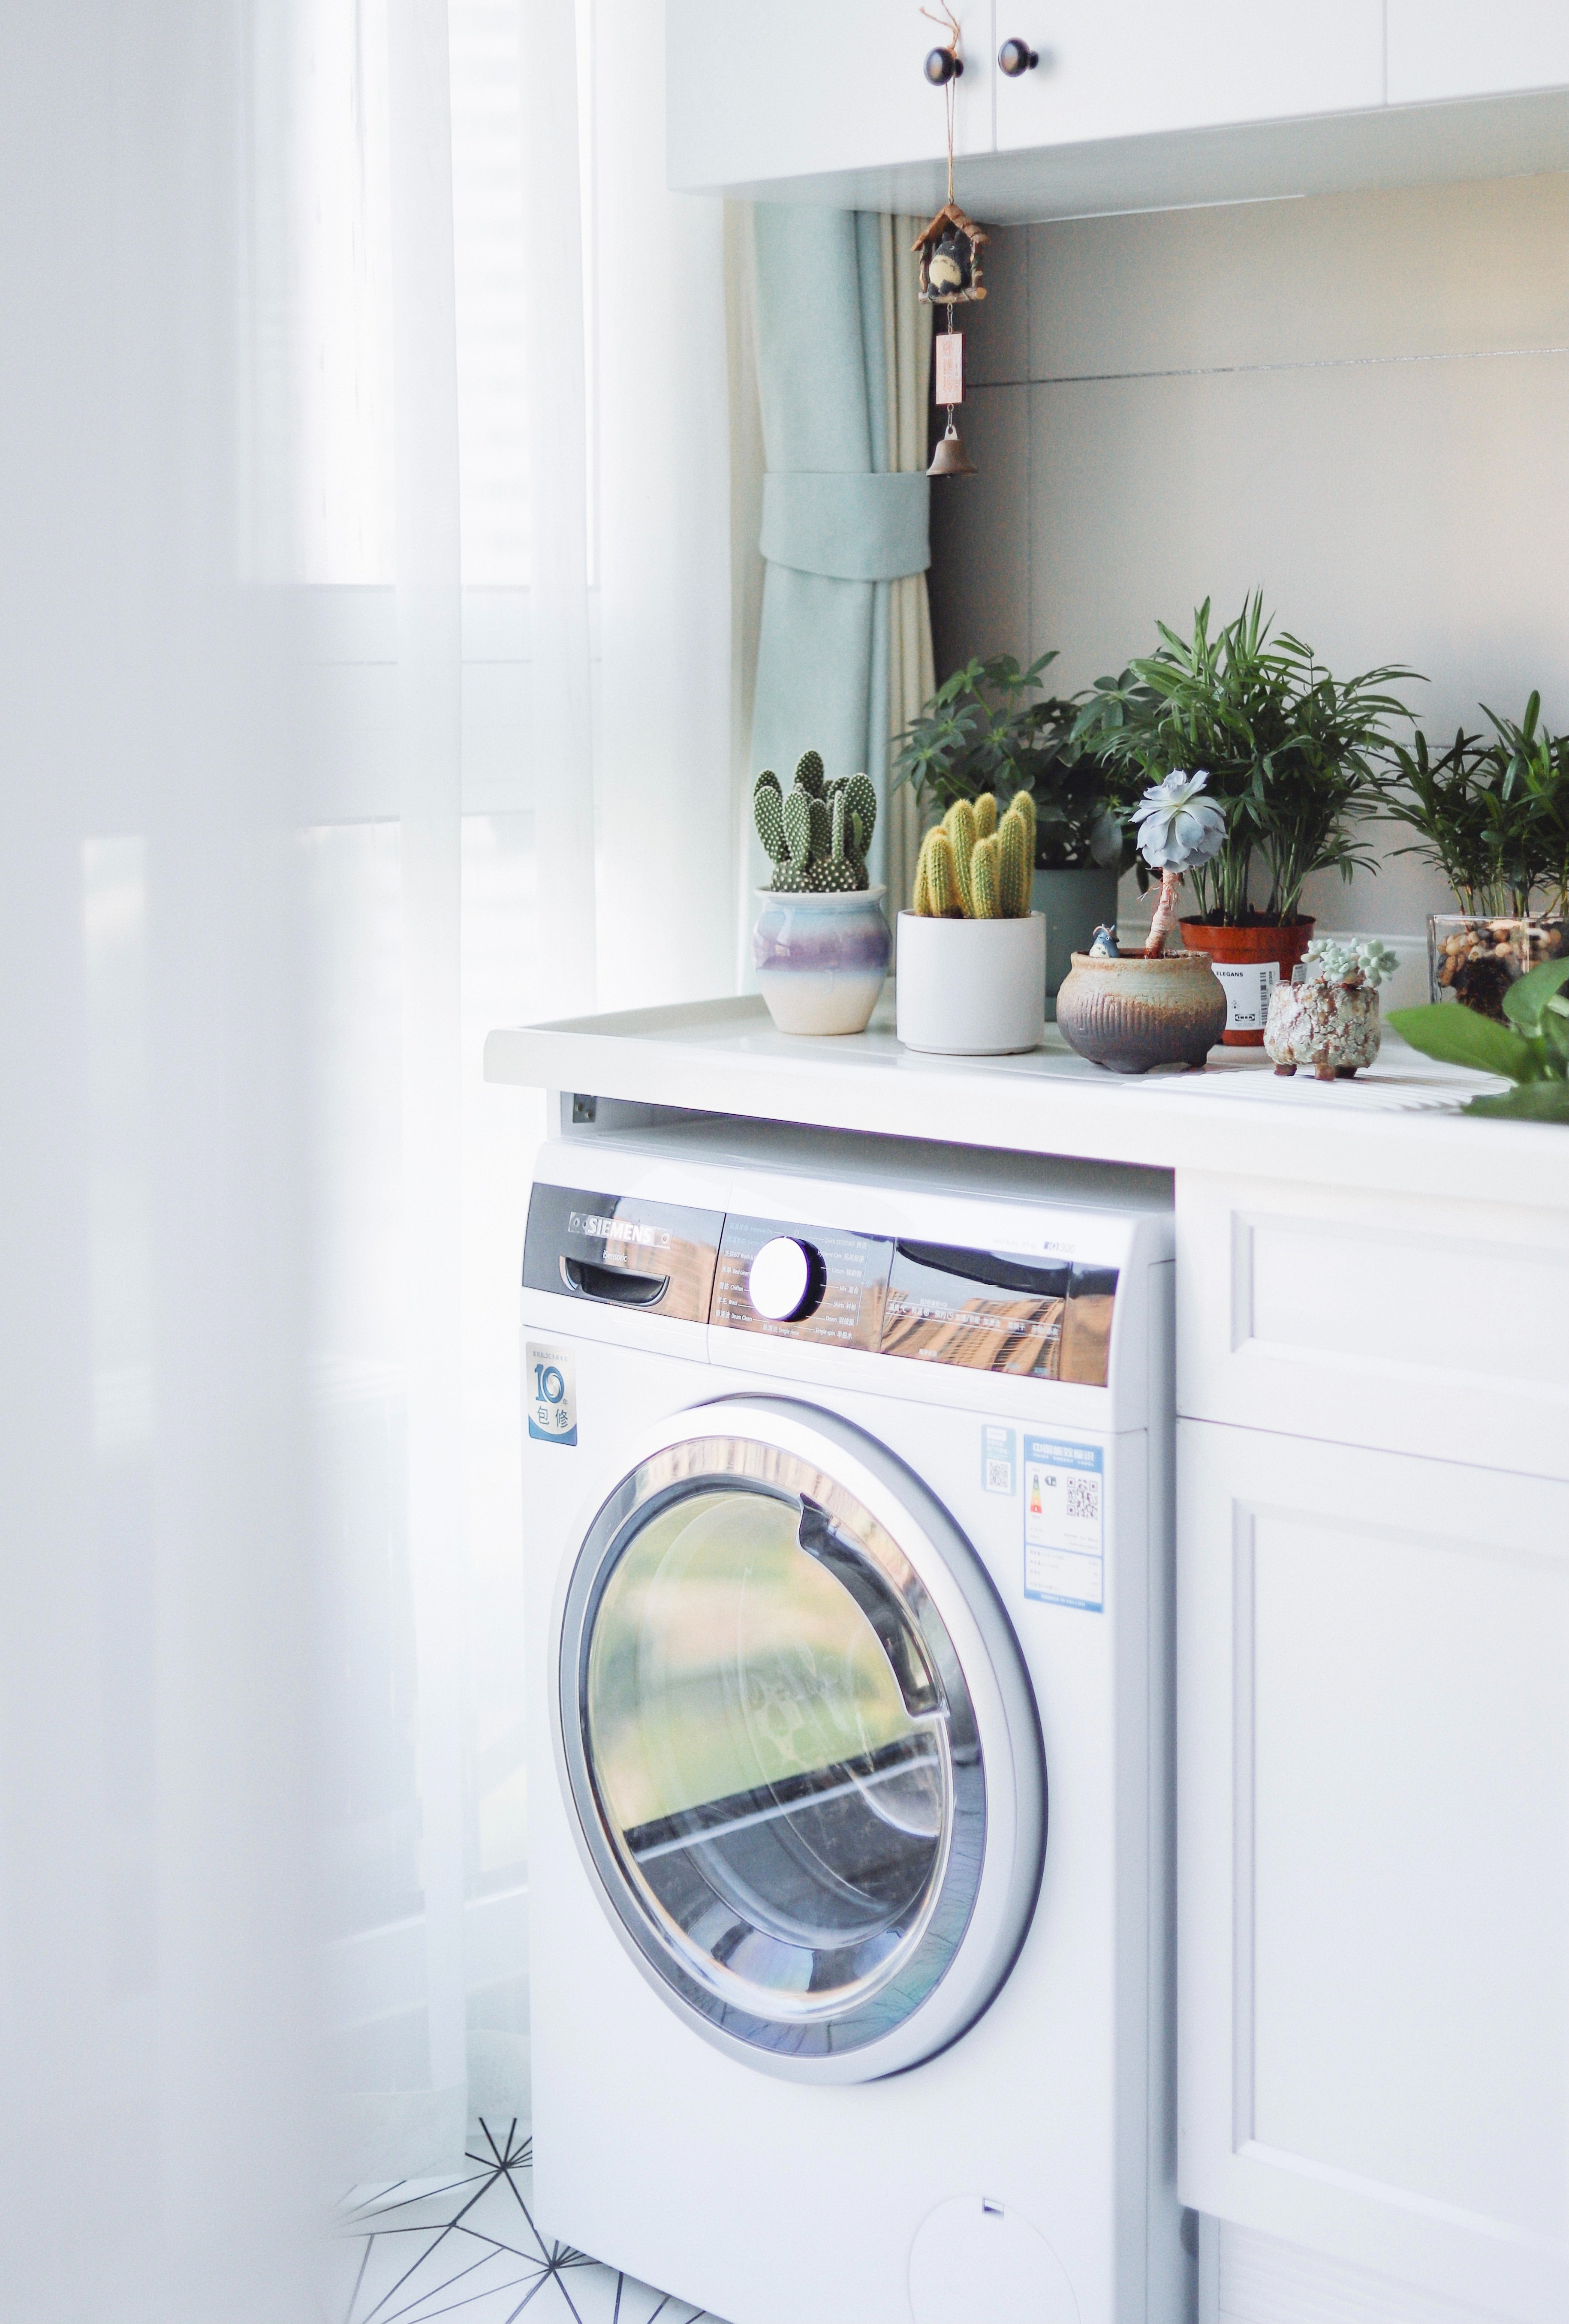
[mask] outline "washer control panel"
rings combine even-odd
[[[881,1343],[883,1308],[893,1248],[891,1241],[816,1226],[730,1214],[726,1218],[715,1275],[710,1320],[713,1324],[816,1343],[876,1352]]]
[[[523,1274],[528,1287],[734,1330],[960,1369],[1103,1387],[1107,1382],[1119,1271],[1071,1258],[924,1242],[536,1184],[531,1203]]]

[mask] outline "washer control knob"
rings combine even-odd
[[[826,1286],[826,1268],[820,1253],[810,1244],[792,1237],[780,1236],[769,1240],[755,1255],[748,1273],[748,1294],[753,1308],[761,1317],[779,1322],[796,1321],[812,1314],[820,1303]]]

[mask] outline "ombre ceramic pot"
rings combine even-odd
[[[760,989],[777,1028],[784,1033],[805,1035],[850,1035],[864,1030],[884,982],[892,944],[881,907],[883,886],[856,891],[781,893],[768,890],[755,891],[760,908],[752,936],[752,955]]]
[[[1066,1040],[1077,1053],[1112,1072],[1133,1074],[1171,1063],[1202,1068],[1211,1048],[1223,1038],[1227,1019],[1226,995],[1204,952],[1181,952],[1150,958],[1140,954],[1108,959],[1078,953],[1057,996],[1057,1025]]]
[[[922,916],[906,909],[898,918],[897,1030],[899,1040],[912,1050],[939,1055],[983,1056],[1023,1053],[1039,1045],[1045,1033],[1046,921],[1038,911],[1018,918],[949,918]]]

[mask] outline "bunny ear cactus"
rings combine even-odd
[[[863,772],[825,783],[822,758],[816,751],[808,751],[799,760],[792,789],[782,795],[778,777],[769,769],[759,774],[752,791],[754,818],[761,844],[774,868],[770,886],[776,893],[856,892],[869,887],[865,856],[877,816],[876,790]]]
[[[1020,793],[999,818],[996,798],[989,793],[975,801],[955,800],[941,824],[926,834],[918,866],[914,908],[918,916],[954,918],[1020,918],[1029,916],[1034,857],[1034,807],[1028,793]]]

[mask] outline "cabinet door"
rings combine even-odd
[[[1569,84],[1569,8],[1564,0],[1489,0],[1485,7],[1473,0],[1387,0],[1388,101],[1398,105]]]
[[[1380,0],[1195,0],[1180,9],[1152,0],[998,0],[998,38],[1025,37],[1040,55],[1038,67],[1011,81],[999,74],[996,100],[998,146],[1009,150],[1137,135],[1156,132],[1378,106],[1383,98],[1383,27]]]
[[[1528,2324],[1559,2324],[1569,2310],[1569,1486],[1186,1421],[1178,1440],[1179,2183],[1183,2201],[1224,2219]]]
[[[677,189],[761,185],[769,180],[943,158],[946,151],[945,93],[925,80],[922,60],[943,36],[910,0],[794,0],[791,5],[738,5],[738,0],[666,0],[668,180]],[[967,155],[992,149],[992,0],[955,0],[966,69],[955,86],[955,149]]]

